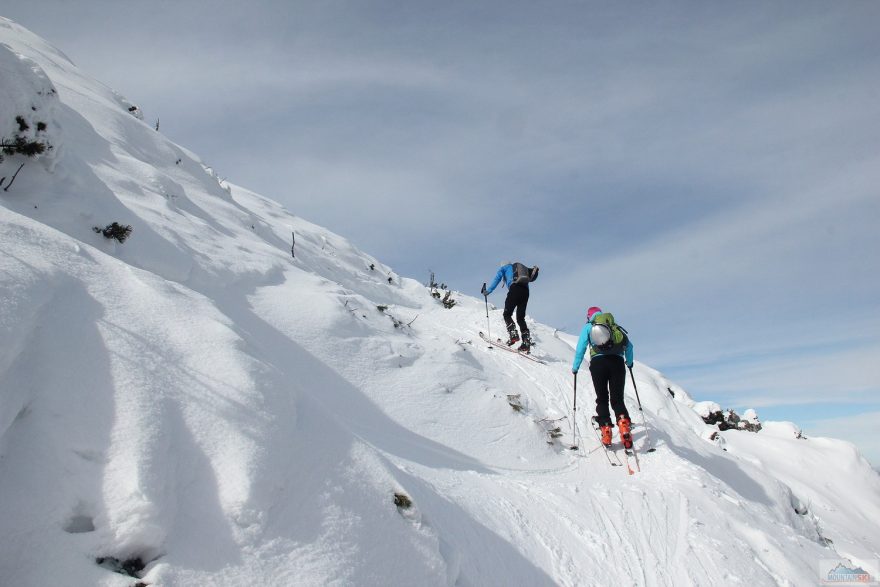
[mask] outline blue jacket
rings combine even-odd
[[[512,282],[514,277],[513,264],[509,263],[499,268],[492,282],[486,290],[486,295],[491,294],[501,281],[503,280],[505,286],[509,287]]]
[[[577,373],[581,365],[587,349],[591,344],[590,335],[593,324],[592,320],[586,323],[581,332],[575,352],[574,362],[572,368],[572,373]],[[622,356],[624,356],[626,364],[630,368],[633,364],[633,345],[627,336],[627,345],[625,351]],[[601,313],[601,311],[593,315],[593,319]],[[602,356],[602,353],[597,353],[593,356]]]

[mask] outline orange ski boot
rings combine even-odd
[[[625,449],[632,449],[633,445],[631,430],[631,422],[629,418],[623,415],[618,421],[619,434]]]
[[[612,442],[612,427],[609,425],[600,426],[601,438],[601,443],[607,447],[610,447]]]

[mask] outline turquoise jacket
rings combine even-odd
[[[588,347],[591,346],[590,335],[593,324],[592,320],[586,323],[581,332],[575,352],[574,362],[572,368],[572,373],[577,373],[581,365]],[[623,354],[618,356],[624,356],[627,367],[633,367],[633,346],[627,335],[627,345]],[[593,319],[601,313],[601,311],[593,315]],[[601,352],[593,356],[604,356]]]
[[[513,265],[514,264],[510,263],[500,267],[493,280],[486,291],[486,295],[491,294],[501,281],[503,280],[505,286],[509,286],[513,281],[514,276]]]

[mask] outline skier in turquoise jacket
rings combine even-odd
[[[612,439],[612,424],[609,408],[609,401],[615,413],[622,443],[626,449],[632,448],[631,422],[624,400],[624,391],[626,376],[625,367],[631,368],[633,364],[633,345],[624,331],[624,341],[614,345],[609,339],[609,329],[602,324],[603,320],[596,321],[603,313],[599,307],[590,307],[587,314],[588,320],[581,332],[575,352],[571,373],[577,375],[588,347],[590,351],[590,372],[596,396],[596,421],[600,428],[603,444],[610,446]]]

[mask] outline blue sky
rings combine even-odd
[[[404,275],[426,280],[430,269],[454,288],[476,295],[504,259],[542,266],[529,309],[533,318],[576,333],[591,304],[613,311],[633,335],[637,358],[666,373],[696,397],[736,408],[755,407],[763,418],[792,419],[811,433],[855,439],[874,464],[880,464],[880,383],[880,260],[880,34],[880,2],[694,2],[151,2],[40,1],[3,6],[0,12],[50,40],[84,69],[138,104],[166,135],[199,154],[222,176],[284,203],[291,211],[345,235]]]

